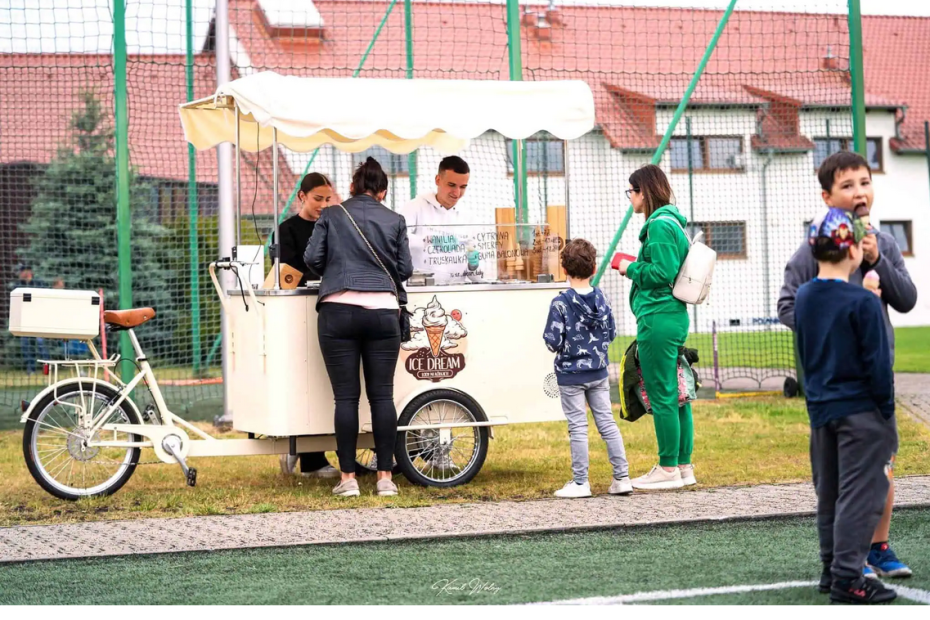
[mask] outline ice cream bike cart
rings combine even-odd
[[[187,461],[203,457],[280,454],[335,450],[334,399],[317,339],[317,286],[282,289],[280,263],[274,257],[272,285],[254,288],[242,276],[255,260],[236,255],[209,264],[209,272],[229,321],[228,366],[224,381],[225,399],[233,414],[233,427],[249,438],[217,439],[169,411],[135,331],[155,314],[151,308],[101,313],[95,292],[16,289],[13,294],[10,327],[13,334],[86,340],[93,358],[79,361],[50,361],[50,385],[24,407],[24,454],[31,473],[42,488],[63,499],[112,494],[130,479],[144,448],[152,449],[159,462],[180,464],[189,485],[196,484],[196,471]],[[447,230],[414,230],[437,256],[436,265],[466,263],[461,274],[437,280],[436,274],[420,274],[407,284],[413,339],[403,344],[395,376],[395,400],[399,416],[395,466],[414,484],[443,487],[465,484],[478,473],[486,457],[490,433],[496,425],[563,420],[551,356],[541,340],[550,301],[562,287],[557,254],[567,232],[565,219],[526,227],[515,223],[513,207],[499,209],[495,223]],[[442,153],[455,153],[489,129],[517,141],[543,130],[567,141],[593,129],[594,107],[591,91],[583,81],[520,82],[288,78],[266,71],[227,83],[212,97],[179,106],[185,136],[199,150],[230,141],[241,151],[273,150],[275,231],[279,217],[277,178],[280,147],[304,153],[328,144],[348,153],[379,145],[397,154],[428,146]],[[102,359],[93,345],[101,324],[129,331],[139,373],[126,384],[110,371],[119,358]],[[360,405],[360,449],[373,447],[368,402],[363,396]],[[153,404],[141,409],[130,396],[135,388],[150,390]],[[233,273],[233,287],[221,286],[217,270]],[[324,91],[332,97],[303,96]]]

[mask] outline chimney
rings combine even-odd
[[[825,56],[821,59],[820,68],[823,70],[839,70],[839,59],[833,55],[830,47],[828,46],[827,52]]]
[[[546,16],[546,21],[552,26],[565,26],[561,12],[555,7],[555,0],[550,0],[545,16]]]
[[[528,6],[524,8],[524,13],[522,17],[522,25],[526,28],[534,28],[537,24],[537,15]]]

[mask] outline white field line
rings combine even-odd
[[[806,587],[814,587],[818,586],[818,581],[792,581],[769,584],[741,585],[709,588],[699,588],[680,590],[668,590],[636,593],[609,597],[598,597],[564,600],[536,604],[551,605],[619,605],[652,601],[658,601],[717,595],[722,595]],[[930,592],[913,588],[887,584],[894,589],[900,597],[924,604],[930,604]]]
[[[886,582],[888,586],[895,590],[900,597],[924,604],[930,605],[930,592],[905,586],[889,584]]]

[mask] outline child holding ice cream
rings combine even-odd
[[[569,287],[552,301],[543,336],[546,347],[556,355],[555,372],[560,392],[563,411],[568,421],[573,477],[555,496],[562,498],[579,498],[592,496],[588,476],[588,423],[586,404],[591,408],[596,426],[607,446],[608,456],[613,468],[613,479],[609,489],[609,494],[626,495],[633,493],[622,436],[612,414],[608,381],[608,347],[616,335],[615,321],[605,295],[590,283],[596,264],[596,251],[590,241],[575,239],[566,244],[561,256],[561,264],[567,274]]]

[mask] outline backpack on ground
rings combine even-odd
[[[655,220],[668,220],[673,222],[681,229],[689,243],[689,250],[684,262],[671,287],[673,297],[688,304],[698,305],[703,303],[709,294],[713,274],[716,261],[716,252],[703,243],[703,232],[698,232],[693,241],[677,219],[670,217],[656,217]]]

